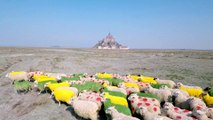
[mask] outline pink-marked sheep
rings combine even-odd
[[[106,113],[110,115],[111,115],[112,119],[113,120],[140,120],[138,118],[126,115],[122,113],[120,113],[114,108],[116,107],[110,107],[104,111],[106,112]]]
[[[173,103],[174,102],[173,104],[178,107],[182,109],[185,109],[190,110],[189,99],[188,101],[189,97],[184,95],[182,92],[178,91],[176,92],[172,95],[174,99]]]
[[[121,88],[125,89],[128,95],[134,92],[140,92],[139,88],[134,87],[130,87],[126,86],[122,83],[121,83],[117,86],[120,88]]]
[[[163,107],[165,108],[169,108],[171,111],[181,114],[189,116],[193,115],[192,114],[192,112],[188,110],[184,109],[182,109],[178,107],[173,106],[173,104],[168,102],[166,102]]]
[[[97,103],[90,101],[80,100],[76,99],[72,99],[70,102],[70,103],[74,110],[77,115],[85,119],[98,120],[98,112],[99,108],[97,104]]]
[[[156,114],[151,113],[153,112],[147,111],[149,110],[145,107],[141,106],[137,108],[136,112],[140,114],[143,118],[143,120],[173,120],[165,116],[161,116]]]
[[[140,91],[144,91],[145,88],[151,85],[148,83],[140,82],[136,82],[139,87]]]
[[[160,89],[166,89],[171,91],[172,95],[173,95],[177,92],[178,92],[184,95],[185,96],[189,96],[188,92],[185,91],[180,89],[173,89],[169,88],[166,86],[161,86]]]
[[[200,110],[193,110],[192,115],[194,116],[199,120],[213,120],[209,118],[208,118],[205,112]]]
[[[195,120],[197,119],[186,115],[174,112],[174,111],[167,107],[164,108],[164,109],[167,116],[173,119],[174,120]]]
[[[207,108],[206,104],[200,99],[195,97],[191,97],[187,100],[189,101],[190,109],[191,110],[206,110]]]
[[[96,103],[97,103],[97,104],[99,108],[100,111],[102,104],[103,100],[104,101],[106,100],[102,97],[101,97],[99,93],[91,92],[82,92],[84,93],[80,93],[78,97],[76,98],[80,100],[92,101]]]
[[[142,97],[138,96],[135,94],[131,94],[128,98],[129,102],[130,101],[132,112],[135,113],[136,109],[141,106],[147,107],[148,110],[154,114],[161,114],[160,105],[160,104],[156,99],[152,98]]]
[[[162,89],[157,89],[153,88],[150,86],[148,87],[146,87],[145,91],[153,94],[159,97],[161,103],[162,102],[167,102],[168,100],[172,95],[170,90]]]

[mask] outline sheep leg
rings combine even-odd
[[[49,98],[53,98],[52,97],[54,93],[52,92]]]
[[[59,100],[59,108],[61,106],[61,102]]]

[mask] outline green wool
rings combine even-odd
[[[55,81],[50,80],[48,81],[38,82],[38,87],[39,91],[44,91],[45,89],[45,84],[49,82],[50,83],[58,83]]]
[[[80,92],[84,90],[96,92],[100,92],[99,91],[102,87],[102,85],[96,82],[86,81],[88,82],[84,82],[86,83],[80,85],[78,84],[73,84],[72,87],[76,87],[78,90]]]
[[[32,88],[32,83],[28,81],[23,80],[21,81],[16,81],[14,82],[14,86],[17,91],[27,91]]]
[[[163,86],[168,86],[166,87],[170,88],[170,85],[168,84],[151,84],[152,87],[158,89]]]
[[[108,81],[109,81],[110,85],[117,86],[118,86],[118,84],[123,82],[123,80],[118,78],[103,78]]]
[[[159,98],[155,95],[151,93],[137,93],[138,96],[145,97],[154,98],[159,100]]]
[[[102,92],[107,92],[111,95],[113,96],[117,96],[122,97],[126,99],[126,95],[121,92],[113,91],[109,91],[109,90],[105,88]]]
[[[104,103],[104,110],[108,109],[110,107],[115,106],[115,108],[118,112],[131,116],[131,111],[128,107],[116,104],[111,103],[110,100],[106,100]]]
[[[213,88],[209,91],[209,95],[212,96],[213,96]]]

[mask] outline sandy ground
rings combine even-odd
[[[202,87],[213,86],[213,51],[173,50],[106,50],[84,49],[67,49],[45,48],[18,48],[0,47],[0,120],[12,120],[16,119],[21,120],[59,120],[57,119],[66,120],[70,120],[81,119],[72,112],[72,109],[68,109],[66,105],[58,106],[53,100],[48,98],[48,94],[39,95],[33,91],[26,94],[17,94],[12,85],[11,86],[11,81],[5,78],[5,74],[12,71],[18,71],[23,70],[27,71],[32,70],[39,70],[47,72],[76,73],[86,72],[90,74],[94,74],[97,72],[106,72],[123,74],[124,75],[130,73],[136,73],[153,76],[163,79],[170,79],[177,82],[180,81],[188,85],[197,85]]]

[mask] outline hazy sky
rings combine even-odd
[[[176,49],[174,48],[183,49],[213,49],[213,0],[0,0],[0,46],[34,46],[38,47],[53,46],[58,46],[79,48],[89,48],[93,46],[110,32],[115,37],[118,42],[131,48],[151,48]]]

